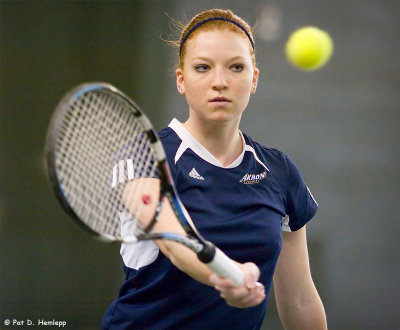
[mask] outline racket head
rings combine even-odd
[[[96,237],[112,241],[135,241],[134,236],[122,237],[120,215],[121,210],[128,212],[121,197],[123,183],[130,178],[162,176],[168,167],[165,161],[165,154],[157,134],[148,119],[137,105],[124,94],[112,85],[100,82],[79,85],[66,94],[57,105],[50,122],[46,137],[45,148],[47,175],[54,192],[63,209],[81,226]],[[144,157],[146,165],[141,165]],[[159,199],[163,198],[159,193]]]
[[[166,161],[163,146],[150,122],[137,105],[124,94],[110,84],[102,83],[88,83],[76,87],[64,96],[55,109],[46,136],[45,150],[48,179],[63,209],[80,225],[96,237],[111,241],[135,242],[141,239],[165,239],[181,243],[196,252],[200,260],[207,264],[209,268],[221,276],[230,277],[238,286],[243,284],[243,273],[229,258],[211,244],[205,241],[198,232],[178,196]],[[163,196],[167,196],[178,219],[188,236],[171,233],[156,233],[151,231],[151,225],[143,228],[132,217],[132,208],[127,209],[124,199],[125,187],[129,187],[132,182],[154,182],[154,179],[160,183],[147,185],[148,191],[141,186],[135,190],[139,193],[138,200],[142,200],[143,195],[153,194],[150,199],[159,199],[152,218],[152,223],[156,220],[161,209]],[[127,223],[128,234],[122,234]],[[130,181],[129,185],[123,184]]]

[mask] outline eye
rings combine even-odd
[[[245,66],[242,64],[233,64],[231,67],[232,71],[237,72],[241,72],[243,71]]]
[[[194,69],[198,72],[207,72],[209,70],[209,66],[205,64],[199,64],[195,66]]]

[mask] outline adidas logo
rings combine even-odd
[[[199,174],[195,168],[194,168],[190,171],[189,175],[190,177],[200,180],[204,180],[204,177],[203,177]]]

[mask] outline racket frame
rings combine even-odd
[[[234,283],[238,286],[243,285],[243,273],[224,253],[202,237],[194,225],[192,220],[182,203],[176,190],[162,144],[150,121],[138,105],[122,92],[110,84],[102,82],[80,84],[66,94],[59,102],[52,116],[46,136],[45,151],[46,165],[48,180],[61,206],[79,226],[97,238],[103,241],[113,242],[117,241],[130,243],[141,240],[168,240],[177,242],[186,246],[195,252],[200,260],[221,276],[233,278]],[[71,104],[85,93],[100,91],[115,95],[128,104],[135,117],[141,124],[155,152],[160,182],[160,194],[155,213],[148,226],[134,239],[128,241],[109,235],[97,232],[84,222],[80,218],[69,204],[57,175],[56,164],[56,145],[61,125]],[[168,199],[177,218],[187,235],[187,236],[166,232],[153,232],[152,229],[157,222],[163,206],[163,195]]]

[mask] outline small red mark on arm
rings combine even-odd
[[[150,195],[145,194],[143,195],[142,196],[142,202],[146,205],[150,204],[152,200]]]

